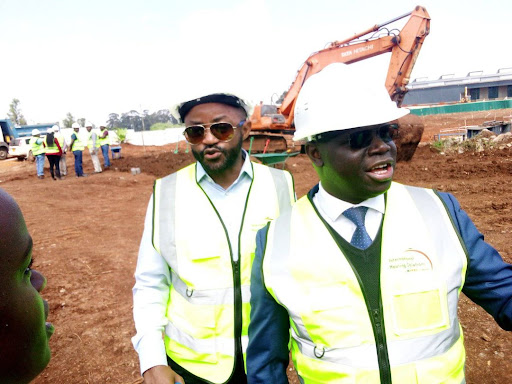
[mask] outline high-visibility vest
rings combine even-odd
[[[166,314],[168,322],[165,328],[165,346],[168,356],[189,372],[215,383],[224,383],[230,376],[234,368],[236,344],[241,346],[244,356],[248,341],[248,329],[250,310],[250,277],[255,248],[255,235],[258,230],[289,207],[295,198],[292,176],[287,172],[252,163],[253,178],[244,209],[243,221],[240,229],[238,262],[234,261],[225,224],[206,194],[196,181],[196,165],[192,164],[171,175],[156,181],[154,186],[153,229],[153,245],[170,266],[172,282]],[[196,214],[191,215],[191,206]]]
[[[71,150],[74,151],[83,151],[85,147],[83,142],[82,141],[80,136],[79,133],[75,132],[74,131],[72,135],[74,134],[76,138],[73,142]]]
[[[101,146],[105,145],[109,145],[110,143],[108,132],[108,130],[104,129],[106,130],[101,130],[99,134],[98,133],[98,137],[97,141],[99,141],[99,145]],[[101,137],[105,131],[106,133],[107,131],[107,136],[105,137]]]
[[[46,154],[50,154],[48,155],[55,154],[57,155],[61,153],[60,152],[58,147],[55,141],[52,143],[54,144],[50,146],[48,143],[48,135],[46,135],[44,141],[46,146],[45,150]],[[57,139],[57,141],[58,141],[57,137],[54,134],[54,140]],[[60,141],[59,144],[60,146]]]
[[[335,383],[380,383],[379,369],[390,369],[393,384],[435,383],[456,384],[464,383],[465,354],[461,327],[457,315],[457,302],[464,282],[467,265],[467,253],[443,203],[434,191],[393,183],[387,194],[386,210],[382,226],[380,285],[382,298],[382,310],[385,327],[385,341],[376,341],[377,329],[373,330],[368,307],[356,274],[307,196],[297,201],[293,208],[270,225],[267,236],[267,244],[263,261],[263,279],[268,292],[288,311],[291,327],[291,345],[292,357],[299,375],[305,384]],[[387,348],[389,359],[381,359],[383,352]]]
[[[45,152],[45,149],[43,143],[43,139],[40,137],[32,137],[29,142],[31,146],[32,150],[32,154],[35,156],[46,153]],[[36,142],[40,140],[42,142],[39,144]]]
[[[93,133],[96,134],[95,148],[99,148],[100,147],[99,138],[98,132],[95,130],[90,130],[92,131],[88,132],[88,141],[87,145],[90,150],[93,146],[93,142],[92,137]]]

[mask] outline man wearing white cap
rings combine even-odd
[[[45,146],[43,138],[40,137],[40,131],[37,129],[32,129],[32,137],[29,142],[31,146],[32,155],[33,155],[35,159],[37,176],[40,180],[44,178],[44,172],[45,150]]]
[[[292,358],[302,383],[465,383],[463,332],[456,313],[460,291],[491,314],[502,328],[512,330],[512,269],[484,239],[450,193],[392,183],[397,149],[393,141],[396,120],[409,112],[391,101],[384,86],[371,81],[356,65],[332,64],[306,80],[295,105],[295,139],[307,139],[306,150],[321,182],[283,215],[258,232],[257,245],[251,280],[251,317],[247,358],[248,383],[285,384],[290,345]]]
[[[70,148],[73,153],[74,157],[74,166],[76,177],[86,177],[88,174],[84,174],[82,161],[83,157],[83,151],[85,147],[82,139],[79,132],[80,130],[80,123],[72,123],[73,132],[71,136]]]
[[[61,146],[62,152],[59,163],[60,172],[61,176],[66,176],[67,174],[67,168],[66,155],[68,147],[67,143],[64,136],[61,131],[59,126],[55,124],[52,128],[55,135]]]
[[[92,129],[92,123],[86,122],[85,126],[88,133],[88,140],[87,144],[91,158],[93,163],[94,171],[96,173],[101,173],[102,171],[98,155],[100,146],[99,137],[95,130]]]
[[[242,149],[242,142],[249,135],[250,123],[247,119],[247,105],[239,98],[231,94],[215,93],[190,100],[180,105],[178,112],[186,127],[184,133],[197,162],[155,182],[146,217],[145,228],[140,247],[133,291],[136,334],[132,341],[140,360],[140,368],[146,384],[176,383],[197,384],[219,383],[242,384],[247,382],[244,363],[249,315],[249,284],[256,231],[289,207],[295,199],[292,177],[288,172],[252,163],[246,151]]]

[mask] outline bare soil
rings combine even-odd
[[[64,180],[53,181],[46,170],[46,179],[37,180],[34,163],[11,160],[0,161],[0,186],[13,195],[20,205],[34,240],[34,267],[44,273],[49,282],[43,295],[50,303],[50,320],[57,329],[50,342],[53,356],[49,366],[34,382],[38,384],[101,383],[140,383],[138,360],[129,340],[135,333],[132,317],[132,295],[133,277],[146,208],[154,179],[168,174],[194,161],[183,145],[178,154],[174,154],[175,144],[159,147],[137,147],[124,144],[122,150],[122,159],[114,160],[111,169],[85,178],[74,178],[72,155],[68,155],[69,174]],[[512,228],[512,149],[445,155],[430,150],[428,145],[420,146],[411,161],[398,163],[395,181],[452,192],[489,242],[495,246],[506,261],[511,262],[510,239]],[[512,383],[512,376],[509,360],[512,356],[512,335],[500,329],[491,317],[463,296],[460,305],[460,315],[465,333],[467,353],[467,382],[471,384],[490,383]],[[303,195],[319,180],[304,154],[286,160],[286,168],[294,174],[298,197]],[[434,133],[449,123],[458,127],[472,117],[460,114],[455,117],[447,115],[424,118],[425,128],[423,141],[431,141]],[[91,174],[93,166],[89,156],[84,154],[85,172]],[[132,175],[130,171],[132,167],[140,168],[141,174]],[[493,111],[481,121],[496,119]],[[299,383],[290,370],[290,382]],[[504,110],[503,116],[511,115],[511,110]]]

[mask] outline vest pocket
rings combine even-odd
[[[415,291],[409,291],[395,292],[392,297],[392,311],[396,334],[401,335],[416,332],[427,331],[449,327],[449,319],[446,298],[446,294],[443,293],[443,289],[433,287],[421,289],[419,286]]]

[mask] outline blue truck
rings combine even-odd
[[[19,137],[30,137],[33,129],[39,129],[41,133],[45,133],[48,128],[52,127],[55,123],[43,124],[31,125],[27,125],[16,127],[10,119],[0,119],[0,125],[1,129],[0,134],[0,160],[3,160],[7,158],[9,154],[9,145],[13,144],[15,139]]]

